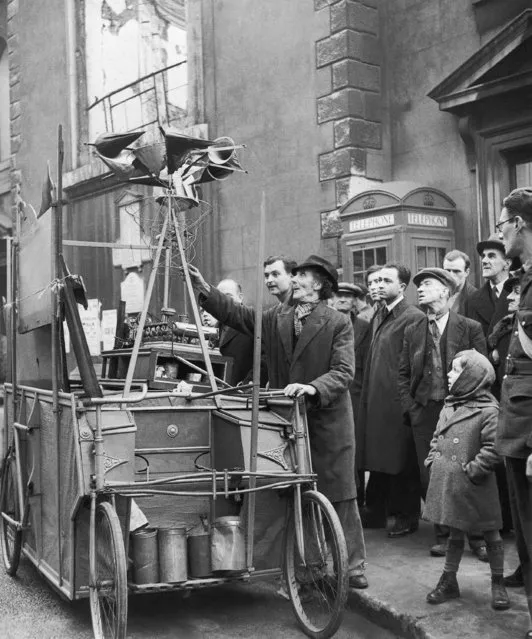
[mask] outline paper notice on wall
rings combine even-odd
[[[117,322],[117,312],[116,308],[111,310],[102,310],[101,333],[103,348],[104,351],[113,349],[115,341],[116,328]]]
[[[130,272],[121,284],[121,300],[125,301],[126,305],[125,314],[135,313],[139,313],[142,311],[144,302],[144,280],[135,272]]]
[[[97,299],[88,299],[88,309],[86,310],[81,307],[79,308],[79,312],[81,321],[91,356],[96,356],[101,354],[101,340],[100,311],[100,301]]]

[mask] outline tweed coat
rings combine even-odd
[[[408,304],[404,299],[396,305],[384,320],[375,327],[368,358],[368,364],[364,379],[361,402],[361,417],[365,435],[364,458],[363,469],[393,474],[401,472],[406,464],[410,434],[403,420],[403,412],[398,389],[398,368],[403,345],[405,329],[411,325],[414,331],[421,331],[427,318],[421,310]],[[375,316],[374,322],[378,321],[379,315]]]
[[[428,318],[426,317],[419,327],[419,325],[408,326],[405,331],[398,378],[399,392],[404,413],[412,409],[416,403],[423,406],[427,404],[429,384],[424,384],[423,374],[426,358],[429,354],[427,348],[428,330]],[[456,354],[462,350],[474,349],[482,354],[487,355],[486,341],[479,323],[450,311],[446,331],[444,360],[449,370]],[[444,371],[445,377],[448,371]]]
[[[283,388],[290,383],[312,384],[318,390],[319,398],[317,403],[310,398],[307,404],[307,418],[313,467],[318,477],[318,489],[333,502],[353,499],[356,495],[354,467],[355,459],[355,442],[353,414],[348,390],[355,373],[353,327],[349,317],[329,307],[326,302],[320,302],[307,318],[297,342],[294,337],[294,306],[285,304],[275,306],[263,312],[262,318],[263,340],[270,384],[270,388]],[[208,296],[201,296],[200,301],[204,308],[221,322],[247,334],[252,334],[254,329],[255,313],[253,309],[238,304],[212,287]]]
[[[481,325],[486,337],[489,335],[490,329],[496,321],[508,313],[508,291],[503,289],[497,301],[494,300],[490,292],[491,286],[490,282],[486,282],[483,286],[471,295],[468,300],[466,308],[466,313],[468,318],[478,321]],[[498,314],[495,316],[496,310]]]
[[[464,531],[478,530],[485,531],[499,530],[502,526],[502,518],[494,469],[501,461],[495,450],[495,438],[499,409],[494,397],[492,403],[478,402],[473,399],[459,406],[445,405],[440,416],[425,465],[431,470],[423,517],[437,524],[454,527]]]

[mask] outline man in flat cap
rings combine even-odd
[[[419,306],[427,313],[423,326],[406,327],[399,370],[399,391],[406,424],[411,426],[420,475],[422,495],[425,499],[429,476],[424,462],[428,455],[431,441],[445,398],[449,393],[447,373],[456,354],[463,350],[474,349],[487,356],[486,342],[481,325],[450,310],[450,299],[455,289],[455,280],[448,271],[437,267],[420,270],[412,280],[418,288]],[[431,550],[432,556],[444,556],[446,539],[449,531],[435,526],[437,543]],[[469,541],[474,553],[483,560],[487,560],[486,547],[482,535],[475,536]]]
[[[504,283],[508,278],[512,259],[507,258],[503,242],[499,239],[497,234],[492,234],[488,239],[477,244],[477,252],[481,258],[482,274],[485,280],[485,284],[468,298],[466,313],[468,317],[481,323],[484,334],[487,339],[496,309],[499,319],[508,313],[508,305],[506,300],[508,292],[504,290]]]
[[[357,480],[357,500],[360,507],[364,504],[365,490],[364,468],[363,464],[364,454],[364,430],[362,426],[362,420],[358,418],[361,393],[371,338],[370,322],[359,316],[357,304],[358,300],[365,299],[365,294],[361,286],[347,282],[339,282],[337,291],[332,297],[332,306],[338,311],[349,315],[353,326],[354,336],[355,362],[355,376],[350,388],[351,399],[355,424],[355,438],[356,448],[355,465]]]
[[[328,306],[327,301],[338,288],[338,275],[332,264],[320,256],[312,255],[292,270],[292,301],[264,311],[262,317],[262,337],[271,388],[284,389],[285,395],[292,397],[306,396],[307,414],[312,461],[318,480],[318,489],[333,503],[344,529],[349,554],[349,582],[351,587],[364,588],[368,586],[365,574],[365,548],[361,521],[356,500],[354,423],[349,390],[355,371],[353,329],[349,317]],[[251,308],[238,304],[209,285],[195,267],[188,265],[193,285],[200,295],[200,304],[221,322],[238,330],[253,335],[256,314]]]

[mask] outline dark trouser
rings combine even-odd
[[[363,574],[365,567],[366,552],[362,524],[356,499],[352,499],[333,503],[335,509],[342,525],[346,541],[348,554],[348,572],[350,576]]]
[[[366,492],[365,479],[365,470],[356,470],[357,494],[357,502],[359,509],[364,507],[365,503]]]
[[[513,529],[513,524],[507,477],[508,476],[503,462],[496,467],[495,471],[502,516],[503,525],[502,532],[508,532]]]
[[[505,459],[515,535],[515,542],[524,580],[525,588],[530,617],[532,618],[532,481],[526,475],[526,459],[505,457]]]
[[[417,403],[411,414],[411,424],[414,441],[421,480],[422,492],[423,499],[425,499],[429,482],[429,474],[427,469],[424,464],[430,450],[430,444],[439,419],[439,416],[444,404],[444,400],[438,401],[429,400],[426,406],[422,406]],[[434,525],[437,543],[441,544],[445,544],[449,536],[449,528],[446,526]],[[484,539],[481,531],[468,533],[469,544],[472,549],[481,546],[485,545]]]
[[[372,470],[366,488],[366,510],[374,520],[382,520],[384,525],[388,514],[414,521],[419,518],[420,510],[420,483],[414,441],[409,440],[407,456],[404,468],[400,473],[393,475]]]

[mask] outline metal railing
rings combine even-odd
[[[86,110],[102,109],[106,131],[130,130],[148,127],[155,124],[164,125],[176,124],[186,116],[187,66],[185,59],[177,63],[146,75],[97,99]]]

